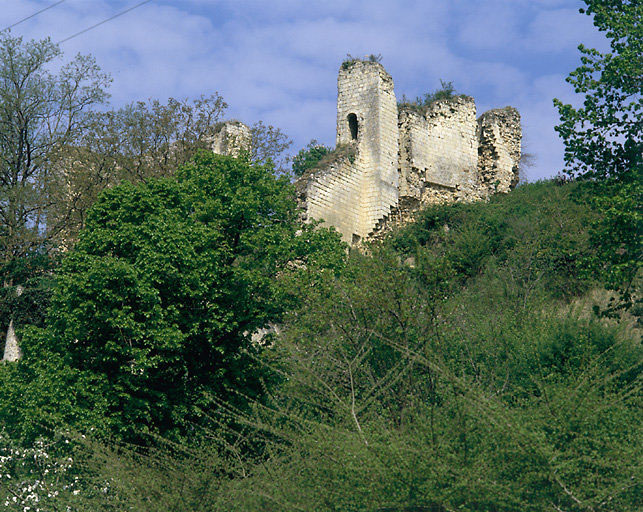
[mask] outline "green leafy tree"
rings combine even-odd
[[[110,79],[100,71],[93,58],[80,55],[62,66],[56,75],[50,68],[61,56],[60,48],[48,39],[24,43],[21,37],[15,38],[5,31],[0,36],[0,263],[4,264],[47,246],[47,242],[61,229],[65,216],[59,218],[60,222],[54,222],[46,215],[54,202],[52,191],[61,186],[59,176],[53,172],[53,164],[65,146],[76,141],[87,127],[89,121],[86,114],[92,107],[104,101],[107,96],[105,89]]]
[[[284,133],[279,128],[272,125],[266,125],[261,120],[252,125],[251,130],[251,156],[253,161],[262,162],[266,162],[269,160],[275,164],[278,168],[282,168],[285,164],[284,152],[291,146],[292,140]]]
[[[640,172],[643,152],[643,4],[636,0],[585,0],[587,7],[579,12],[592,16],[594,24],[610,41],[611,53],[602,53],[597,50],[580,45],[582,65],[572,72],[567,80],[574,88],[575,92],[584,95],[582,107],[576,108],[557,99],[553,100],[561,116],[561,124],[555,128],[565,143],[566,173],[592,178],[621,177]]]
[[[108,425],[116,435],[136,439],[148,432],[178,433],[199,416],[198,409],[209,403],[209,396],[218,401],[242,402],[241,396],[259,397],[263,373],[254,362],[261,346],[251,342],[251,333],[280,319],[297,295],[289,292],[290,283],[323,268],[339,268],[345,254],[337,233],[300,224],[293,191],[286,176],[276,178],[270,165],[254,164],[244,159],[201,153],[192,163],[182,168],[175,178],[154,179],[136,185],[126,182],[104,192],[91,210],[78,242],[62,263],[45,330],[30,329],[24,336],[25,368],[50,360],[57,360],[57,370],[80,382],[95,381],[96,401],[106,408]],[[94,406],[86,396],[66,420],[73,422]]]
[[[595,258],[588,260],[590,269],[600,274],[609,288],[619,290],[620,298],[602,313],[610,314],[624,308],[629,308],[638,301],[636,281],[641,266],[642,252],[640,237],[642,226],[641,204],[643,191],[643,3],[629,0],[585,0],[587,7],[579,12],[592,16],[594,24],[610,41],[611,53],[605,53],[580,45],[582,65],[571,73],[567,80],[584,97],[582,107],[575,108],[555,98],[554,103],[559,111],[561,122],[556,128],[565,145],[566,172],[573,177],[595,180],[593,195],[589,198],[603,214],[593,227],[592,236],[599,251]]]
[[[326,155],[330,153],[333,149],[318,143],[318,141],[313,139],[309,143],[305,148],[301,149],[293,159],[292,169],[294,176],[299,176],[303,175],[305,171],[313,167]]]
[[[93,112],[89,115],[86,130],[77,138],[64,147],[56,167],[62,183],[52,190],[52,206],[49,212],[49,222],[59,223],[64,226],[57,241],[59,245],[69,247],[73,244],[86,220],[87,212],[102,191],[125,180],[136,183],[154,178],[171,176],[181,166],[189,162],[199,149],[209,149],[209,141],[227,105],[218,94],[214,94],[191,101],[171,98],[165,103],[155,100],[136,102],[116,110]]]
[[[227,105],[218,93],[191,100],[170,98],[166,103],[155,100],[134,102],[119,109],[90,113],[88,127],[79,138],[65,147],[57,167],[63,183],[52,190],[53,200],[48,219],[64,226],[57,241],[59,245],[72,246],[85,222],[88,211],[102,191],[125,180],[135,183],[155,178],[172,176],[178,168],[188,163],[199,150],[211,150],[212,138],[219,126]],[[264,162],[269,159],[278,164],[283,164],[283,153],[291,144],[286,135],[278,128],[258,122],[251,129],[252,147],[251,160]]]
[[[6,332],[11,320],[18,326],[29,325],[44,326],[44,318],[49,305],[54,281],[53,273],[59,258],[40,253],[32,253],[10,262],[2,271],[6,281],[5,285],[0,290],[0,332]],[[4,345],[4,340],[0,340],[0,347]],[[13,287],[12,283],[19,283]]]
[[[1,32],[0,37],[0,279],[3,286],[0,296],[1,325],[4,330],[12,318],[18,327],[23,322],[40,323],[48,301],[47,273],[54,259],[47,259],[69,222],[68,211],[60,211],[54,216],[54,210],[60,210],[60,195],[65,196],[68,190],[58,164],[65,147],[79,139],[90,124],[88,112],[107,98],[106,88],[110,80],[99,68],[92,57],[79,55],[60,66],[61,50],[49,39],[25,42],[19,37],[12,37],[9,32]],[[19,285],[24,293],[16,293]]]

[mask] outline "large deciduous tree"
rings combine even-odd
[[[135,183],[157,177],[170,176],[181,166],[190,161],[199,149],[208,149],[210,139],[227,105],[218,94],[214,92],[211,96],[199,98],[192,102],[171,98],[165,103],[155,100],[133,103],[118,109],[90,113],[88,127],[74,143],[66,146],[57,167],[57,172],[63,185],[52,191],[57,196],[50,213],[50,218],[65,224],[58,242],[70,247],[85,223],[87,212],[102,191],[125,180]]]
[[[56,189],[58,196],[51,211],[52,218],[63,221],[65,229],[61,233],[60,242],[68,246],[76,239],[79,230],[85,223],[87,212],[102,190],[125,180],[135,183],[173,175],[177,169],[190,161],[199,150],[211,150],[213,138],[220,125],[227,105],[217,92],[207,96],[203,96],[193,101],[171,98],[165,103],[158,100],[141,101],[130,104],[118,109],[92,113],[90,125],[76,144],[67,146],[60,164],[60,175],[64,184]],[[284,165],[283,153],[290,145],[291,141],[279,128],[259,122],[251,127],[251,157],[253,161],[264,162],[270,159],[278,165]]]
[[[639,301],[636,282],[640,272],[642,257],[640,238],[642,227],[641,204],[643,200],[643,4],[636,0],[584,0],[587,7],[579,12],[592,16],[594,24],[609,40],[611,51],[606,54],[580,44],[582,65],[572,72],[567,79],[576,92],[583,95],[583,104],[578,109],[555,98],[561,121],[556,128],[565,145],[566,172],[569,176],[592,181],[594,190],[591,200],[602,214],[601,219],[593,225],[592,236],[599,250],[590,265],[591,269],[601,275],[609,288],[619,291],[619,298],[604,313],[610,314],[623,308],[628,308]]]
[[[252,357],[260,348],[251,342],[251,333],[279,319],[292,305],[291,283],[306,287],[305,274],[313,278],[320,269],[340,266],[345,254],[337,233],[300,223],[292,187],[287,176],[275,177],[273,166],[203,152],[174,176],[135,184],[125,182],[104,192],[92,208],[78,242],[63,260],[46,328],[29,332],[24,336],[25,368],[44,360],[59,361],[59,371],[68,376],[70,369],[85,376],[85,381],[97,378],[96,397],[104,406],[112,431],[131,439],[149,431],[173,432],[199,417],[197,410],[211,399],[238,402],[240,395],[260,396],[262,372]],[[75,404],[74,418],[64,418],[73,422],[93,405]]]

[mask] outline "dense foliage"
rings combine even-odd
[[[260,347],[250,342],[250,334],[272,322],[278,322],[291,300],[283,284],[314,270],[337,267],[344,254],[338,236],[326,230],[300,225],[288,178],[276,178],[270,166],[204,153],[179,171],[177,179],[167,178],[134,185],[126,182],[105,192],[92,209],[79,241],[62,262],[45,328],[24,331],[24,380],[39,375],[33,383],[35,405],[40,405],[35,394],[54,373],[68,378],[70,388],[60,402],[69,401],[75,415],[89,417],[93,423],[100,410],[106,416],[95,425],[125,438],[136,439],[149,432],[185,432],[187,425],[199,417],[198,409],[208,403],[208,395],[237,402],[239,392],[254,398],[261,394],[262,371],[254,362]],[[37,412],[24,396],[11,396],[17,403],[4,403],[16,420]],[[70,417],[59,407],[61,418],[85,429],[90,423]],[[53,363],[46,375],[41,375],[47,362]],[[92,389],[92,396],[80,396],[86,389]],[[44,396],[43,407],[51,397]]]
[[[566,511],[635,510],[640,504],[640,381],[642,357],[637,326],[630,318],[617,323],[594,318],[590,306],[609,300],[596,277],[587,271],[583,257],[596,251],[586,228],[599,214],[573,198],[591,189],[576,185],[527,185],[487,204],[436,206],[423,212],[416,223],[394,235],[381,247],[372,247],[369,257],[353,252],[341,275],[326,273],[301,295],[301,303],[285,317],[282,333],[260,359],[283,376],[266,401],[247,411],[225,409],[239,427],[234,443],[213,423],[208,433],[210,444],[183,457],[162,449],[150,455],[99,450],[85,475],[112,481],[121,506],[134,510],[295,510]],[[101,509],[106,500],[91,501],[87,508]],[[260,442],[260,452],[246,448]]]
[[[565,143],[565,158],[568,173],[585,177],[602,178],[611,177],[620,178],[642,172],[643,158],[643,6],[638,0],[585,0],[587,8],[581,11],[593,17],[594,25],[609,39],[611,52],[604,54],[594,49],[579,45],[582,65],[571,73],[567,80],[574,88],[575,92],[583,95],[583,105],[578,109],[554,99],[561,117],[561,124],[555,128]]]
[[[301,176],[309,169],[314,167],[319,163],[321,159],[332,151],[332,149],[322,144],[319,144],[316,140],[312,140],[305,148],[301,149],[293,159],[292,167],[292,171],[295,176]]]
[[[643,253],[640,238],[643,227],[641,208],[643,201],[643,4],[637,1],[621,0],[617,1],[585,0],[587,7],[580,12],[591,16],[596,27],[604,33],[610,44],[611,52],[605,54],[580,44],[582,65],[571,73],[567,80],[583,98],[582,107],[576,108],[555,99],[562,123],[555,128],[565,143],[566,172],[569,176],[594,182],[594,192],[585,198],[603,213],[599,221],[593,226],[592,235],[601,250],[594,263],[594,271],[603,274],[610,288],[619,291],[620,297],[604,310],[605,315],[635,306],[640,307],[641,299],[637,296],[635,280],[639,278]]]
[[[171,98],[164,103],[157,100],[139,101],[115,110],[104,108],[110,78],[102,72],[92,57],[80,55],[65,63],[60,48],[50,40],[26,41],[6,31],[0,35],[0,282],[0,326],[5,329],[12,318],[17,326],[41,323],[50,297],[50,275],[58,259],[55,253],[72,247],[86,221],[88,212],[101,192],[125,180],[135,183],[155,178],[172,176],[178,168],[189,162],[197,151],[209,149],[227,105],[217,93],[190,101]],[[259,122],[251,127],[252,161],[284,164],[284,152],[291,142],[279,128]]]

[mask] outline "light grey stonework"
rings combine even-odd
[[[493,193],[510,191],[517,183],[517,172],[521,151],[521,130],[519,113],[511,107],[489,111],[476,120],[476,107],[473,98],[462,96],[437,101],[427,107],[403,107],[399,112],[393,88],[393,80],[380,64],[375,62],[352,61],[341,66],[338,77],[337,134],[338,147],[355,147],[355,157],[339,156],[326,162],[324,166],[302,176],[296,184],[299,200],[304,210],[304,218],[321,220],[337,229],[348,243],[356,244],[365,239],[379,238],[393,226],[408,222],[422,205],[441,202],[486,200]]]
[[[222,123],[215,132],[212,138],[211,147],[213,152],[219,154],[229,156],[238,157],[242,151],[250,151],[252,143],[251,129],[243,123],[239,121],[232,120]]]
[[[453,188],[466,185],[470,187],[475,179],[477,165],[478,143],[476,135],[477,126],[476,119],[476,109],[473,97],[459,96],[451,99],[436,101],[424,111],[404,108],[399,112],[400,140],[400,195],[421,198],[423,189],[426,184],[432,184]]]
[[[478,164],[479,186],[484,199],[497,192],[506,193],[517,185],[519,176],[518,172],[521,153],[521,126],[519,113],[514,107],[506,107],[502,109],[496,109],[485,112],[477,121],[477,131],[480,142]]]
[[[7,332],[5,346],[4,350],[3,361],[12,362],[18,361],[22,356],[22,354],[14,328],[13,320],[11,320]]]
[[[387,216],[398,201],[398,139],[397,106],[392,78],[378,62],[356,62],[340,70],[338,80],[337,125],[337,147],[350,147],[354,149],[351,155],[331,161],[323,171],[307,175],[305,190],[307,217],[317,219],[322,219],[328,224],[336,227],[346,242],[355,243],[367,237],[379,219]]]

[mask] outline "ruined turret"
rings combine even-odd
[[[478,186],[481,194],[484,199],[497,192],[507,193],[517,185],[519,177],[519,168],[521,153],[521,141],[522,135],[519,111],[512,107],[506,107],[502,109],[495,109],[484,113],[478,120],[478,136],[479,140],[478,155]]]
[[[393,80],[380,63],[354,60],[345,62],[340,69],[338,79],[337,122],[337,145],[341,152],[342,148],[353,148],[343,152],[350,156],[329,161],[327,167],[305,177],[305,190],[308,218],[322,219],[328,224],[335,226],[347,242],[356,243],[370,234],[380,219],[386,216],[398,201],[398,174],[397,167],[398,145],[397,106],[395,97]]]
[[[212,138],[211,147],[213,152],[222,155],[238,157],[244,151],[250,151],[252,144],[252,137],[250,128],[240,121],[232,120],[221,123],[216,129]]]

